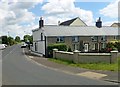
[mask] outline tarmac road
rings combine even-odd
[[[80,76],[74,75],[69,74],[61,72],[61,71],[52,70],[48,68],[46,68],[40,65],[38,65],[30,60],[28,60],[27,56],[23,53],[23,49],[19,47],[21,46],[19,45],[16,45],[9,47],[4,50],[2,54],[2,84],[5,85],[114,85],[114,83],[112,83],[104,81],[93,79],[88,78]]]

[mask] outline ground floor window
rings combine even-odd
[[[73,50],[78,50],[79,49],[78,44],[73,44]]]
[[[106,46],[106,44],[105,43],[101,43],[101,48],[105,48]]]

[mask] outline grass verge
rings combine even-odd
[[[51,61],[61,64],[72,66],[77,67],[89,69],[94,70],[103,70],[114,71],[118,71],[118,66],[120,66],[120,57],[119,57],[116,63],[111,64],[107,63],[82,63],[76,64],[71,61],[69,61],[63,60],[50,58],[47,60]],[[120,71],[120,68],[119,69]]]

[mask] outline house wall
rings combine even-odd
[[[102,45],[100,44],[105,43],[106,44],[108,42],[114,39],[114,36],[107,36],[107,40],[105,41],[101,41],[101,36],[98,37],[98,41],[92,41],[91,36],[79,36],[79,41],[77,42],[72,42],[72,36],[69,36],[65,37],[65,42],[64,43],[68,46],[66,47],[71,47],[72,51],[74,51],[73,45],[76,44],[78,45],[78,50],[83,51],[84,51],[84,44],[87,44],[88,42],[89,48],[88,46],[89,50],[90,51],[99,49],[100,51],[102,49]],[[47,37],[48,46],[49,44],[53,44],[57,43],[57,37]],[[81,44],[81,42],[82,42],[82,43]],[[99,44],[98,45],[98,43],[99,43]],[[82,50],[82,48],[83,48],[83,49]]]
[[[114,37],[115,36],[107,36],[107,42],[109,42],[115,40]]]
[[[71,26],[86,26],[85,23],[78,18],[71,24],[69,25]]]
[[[33,32],[33,44],[32,51],[33,51],[40,54],[45,55],[45,39],[44,34],[42,30],[43,29],[39,29],[39,30]],[[41,33],[43,33],[43,39],[41,39]]]
[[[72,51],[76,50],[74,49],[74,45],[76,45],[79,47],[76,49],[84,52],[84,47],[85,49],[84,44],[87,44],[88,42],[89,48],[88,46],[88,51],[97,50],[97,49],[101,50],[102,49],[102,45],[100,44],[105,43],[106,43],[112,40],[114,40],[114,36],[107,36],[107,40],[104,42],[105,41],[101,41],[101,37],[99,35],[98,37],[98,41],[92,41],[91,36],[79,36],[79,41],[77,42],[73,42],[72,40],[72,36],[66,36],[65,38],[65,42],[64,43],[68,46],[66,47],[70,47],[72,50]],[[41,29],[38,30],[33,32],[33,49],[32,50],[38,52],[39,53],[43,53],[45,56],[45,41],[41,41],[41,33],[43,33],[43,40],[45,40],[43,30]],[[47,45],[58,43],[57,41],[57,37],[54,37],[50,36],[52,37],[47,37],[46,42],[47,43],[46,46],[49,46]],[[37,45],[37,51],[35,49],[35,42]]]

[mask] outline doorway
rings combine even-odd
[[[87,43],[85,43],[84,46],[84,51],[87,52],[88,52],[89,48],[89,44]]]

